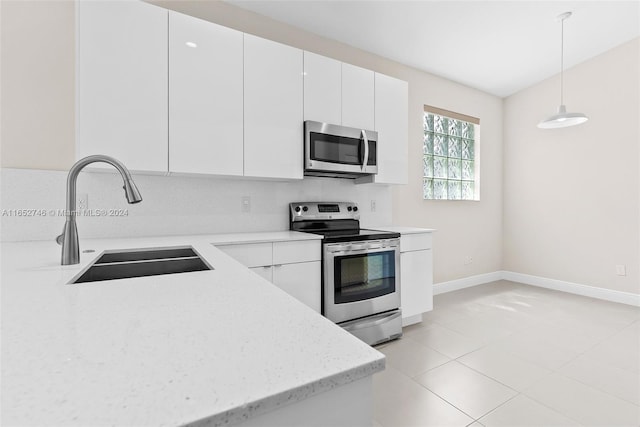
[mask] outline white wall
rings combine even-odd
[[[501,270],[502,251],[502,99],[430,76],[426,76],[421,79],[410,80],[409,109],[411,113],[409,132],[409,184],[393,188],[393,218],[395,223],[437,229],[434,235],[434,282],[438,283]],[[479,156],[480,164],[480,201],[457,201],[423,200],[422,176],[423,172],[422,149],[422,113],[424,103],[479,118],[481,131]],[[464,264],[465,257],[473,258],[472,264]]]
[[[74,152],[75,130],[74,126],[75,114],[75,9],[73,1],[0,1],[1,102],[0,157],[2,167],[23,167],[62,170],[71,167]]]
[[[640,294],[639,274],[640,258],[639,239],[640,197],[640,128],[640,69],[639,65],[640,39],[635,39],[565,72],[565,102],[569,111],[580,111],[591,119],[583,125],[564,129],[542,130],[535,126],[541,119],[555,112],[559,98],[559,75],[504,99],[504,248],[503,265],[505,270],[620,291]],[[626,264],[627,276],[617,276],[614,267]]]

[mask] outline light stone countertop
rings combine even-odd
[[[74,266],[59,266],[60,247],[54,242],[3,243],[1,247],[2,377],[2,425],[75,426],[99,425],[172,426],[188,424],[231,425],[367,376],[384,369],[384,356],[243,266],[212,245],[220,236],[179,236],[128,239],[80,240],[81,250],[93,249],[97,252],[81,255],[81,264]],[[106,249],[118,249],[174,246],[191,245],[216,270],[68,285],[69,281]],[[245,241],[270,240],[278,235],[283,239],[318,239],[315,235],[285,232],[244,235]]]

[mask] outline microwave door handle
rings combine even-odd
[[[367,165],[369,154],[369,145],[367,136],[365,130],[361,130],[362,139],[364,144],[364,156],[362,166],[361,164],[361,168],[364,172],[364,170]]]

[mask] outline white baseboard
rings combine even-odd
[[[445,282],[437,283],[433,285],[433,294],[436,295],[471,287],[500,280],[507,280],[515,282],[569,293],[640,307],[640,295],[631,293],[613,290],[575,283],[554,279],[508,271],[496,271],[494,272],[477,275]]]
[[[495,272],[482,274],[454,280],[445,282],[437,283],[433,285],[433,294],[436,295],[453,291],[471,287],[503,279],[502,275],[503,271],[497,271]]]
[[[631,293],[602,288],[559,280],[508,271],[502,271],[502,279],[516,282],[570,293],[629,305],[640,307],[640,295]]]

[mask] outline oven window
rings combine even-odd
[[[341,256],[334,259],[334,270],[335,274],[334,281],[334,300],[336,304],[366,300],[395,292],[395,250],[375,253]]]

